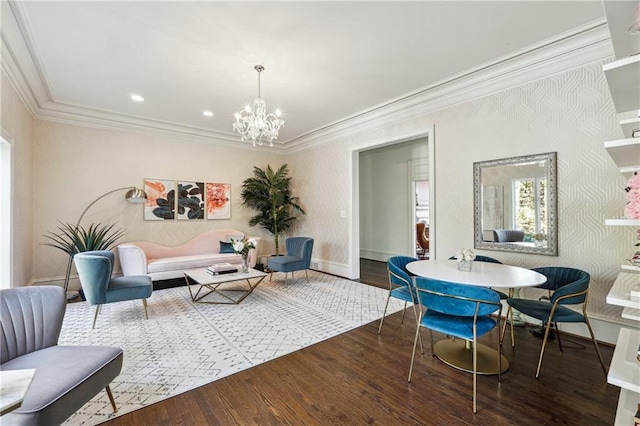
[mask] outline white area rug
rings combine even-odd
[[[101,392],[66,421],[65,425],[94,425],[140,408],[319,342],[381,318],[389,291],[317,272],[309,272],[310,284],[300,272],[295,280],[277,281],[283,274],[274,275],[274,282],[269,282],[268,277],[239,305],[227,305],[196,303],[191,302],[187,286],[155,291],[149,301],[149,320],[145,320],[141,301],[130,301],[104,305],[97,321],[95,330],[91,328],[95,308],[85,302],[68,304],[59,345],[100,345],[121,347],[124,351],[123,370],[110,386],[119,409],[117,414],[113,413],[106,392]],[[388,314],[402,310],[404,303],[391,298]]]

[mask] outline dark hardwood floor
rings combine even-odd
[[[547,346],[540,378],[535,380],[535,371],[541,340],[522,328],[516,328],[516,348],[505,346],[505,354],[511,363],[500,384],[496,376],[478,376],[478,413],[472,413],[472,375],[452,368],[430,355],[428,330],[423,330],[425,355],[417,355],[412,382],[407,382],[416,322],[409,310],[403,324],[400,311],[386,318],[381,336],[377,334],[377,321],[304,349],[114,419],[108,425],[250,425],[255,424],[334,425],[358,425],[365,424],[398,425],[613,425],[620,388],[607,384],[591,342],[572,336],[563,337],[564,353],[559,353],[557,339]],[[385,263],[364,261],[360,281],[387,288]],[[606,364],[612,359],[612,346],[600,345]],[[495,347],[495,335],[491,333],[491,340],[480,340]],[[445,338],[434,333],[434,340]]]

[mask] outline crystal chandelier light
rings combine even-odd
[[[254,146],[258,145],[262,146],[264,141],[268,141],[269,146],[273,147],[273,140],[277,139],[279,130],[284,125],[284,121],[279,118],[282,113],[278,110],[273,113],[266,114],[266,103],[260,96],[260,74],[265,68],[261,65],[257,65],[253,68],[258,72],[258,96],[253,102],[253,108],[247,104],[243,110],[235,113],[235,123],[233,123],[233,129],[237,131],[241,136],[241,141],[251,140]]]

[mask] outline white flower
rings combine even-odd
[[[242,240],[237,240],[239,241],[234,241],[232,244],[234,251],[238,253],[242,252],[244,249],[244,241]]]
[[[459,261],[463,261],[461,260],[467,261],[467,262],[475,259],[475,252],[471,249],[464,248],[456,252],[455,258]]]

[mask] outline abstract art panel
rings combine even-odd
[[[207,219],[231,219],[231,211],[230,207],[231,203],[230,198],[230,191],[231,185],[222,183],[206,183],[206,215]]]
[[[175,181],[171,180],[155,179],[148,178],[144,180],[144,189],[147,195],[147,200],[144,207],[144,220],[173,220],[175,217]]]
[[[195,220],[204,219],[204,182],[182,181],[178,181],[177,202],[177,216],[178,220]]]

